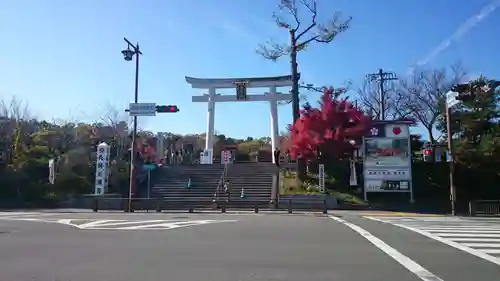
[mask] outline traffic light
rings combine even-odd
[[[324,156],[319,146],[317,146],[316,149],[316,154],[318,162],[319,163],[323,163],[324,157]]]
[[[174,113],[179,112],[179,110],[177,106],[173,105],[158,105],[160,106],[156,106],[156,111],[159,113]]]
[[[473,101],[475,97],[475,96],[473,93],[472,88],[470,84],[457,84],[451,88],[452,91],[458,93],[458,95],[456,98],[456,100],[467,102],[468,101]]]
[[[423,152],[423,158],[424,162],[431,162],[433,161],[432,156],[432,149],[424,149]]]

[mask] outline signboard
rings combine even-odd
[[[446,104],[447,108],[450,108],[460,103],[460,101],[455,98],[459,95],[458,94],[457,92],[450,91],[446,93]]]
[[[153,170],[157,168],[158,167],[154,164],[144,164],[143,167],[143,169],[148,170]]]
[[[213,150],[211,149],[205,149],[204,151],[200,153],[200,164],[213,164]]]
[[[318,183],[319,191],[323,193],[325,192],[325,173],[324,164],[319,164],[318,181],[319,181]]]
[[[386,121],[377,123],[369,130],[369,135],[363,139],[363,155],[364,163],[363,167],[364,183],[364,198],[367,202],[367,192],[411,192],[411,157],[410,140],[409,125]],[[412,193],[411,195],[411,201],[413,201]]]
[[[229,151],[227,150],[223,150],[222,153],[222,158],[221,156],[222,164],[229,164],[230,162],[230,158],[231,156]]]
[[[409,144],[407,138],[394,139],[386,138],[367,138],[365,141],[365,149],[364,153],[365,157],[365,166],[368,167],[387,166],[404,167],[408,167],[408,158],[410,153],[410,149]]]
[[[129,106],[129,116],[156,116],[156,104],[154,103],[130,103]]]
[[[108,170],[109,152],[110,146],[103,142],[97,146],[96,163],[95,187],[94,195],[103,195],[107,186],[108,176]]]
[[[408,192],[410,189],[410,181],[406,180],[371,180],[371,179],[365,181],[365,188],[368,192],[372,191],[379,192]]]

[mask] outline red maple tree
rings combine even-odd
[[[301,116],[293,125],[289,127],[290,133],[290,155],[295,159],[302,157],[306,159],[310,159],[315,158],[318,148],[324,156],[331,157],[340,158],[351,155],[354,145],[352,144],[360,144],[362,138],[370,127],[372,119],[357,108],[345,98],[340,97],[346,90],[329,88],[324,90],[320,100],[318,108],[314,108],[307,103],[301,111]]]

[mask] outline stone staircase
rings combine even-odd
[[[181,197],[185,196],[187,190],[186,185],[189,179],[189,174],[184,170],[182,166],[164,166],[155,170],[155,175],[152,179],[151,196],[153,198],[174,198]]]
[[[220,164],[214,164],[212,165],[198,165],[172,166],[162,167],[158,174],[155,177],[151,192],[153,198],[165,198],[165,200],[180,201],[184,200],[197,199],[212,200],[215,191],[225,167]],[[187,187],[188,180],[191,179],[190,186]]]
[[[252,204],[251,201],[262,201],[262,203],[269,202],[271,199],[273,180],[273,176],[278,172],[277,168],[275,164],[268,162],[260,163],[248,162],[246,163],[240,163],[230,164],[228,168],[226,179],[229,180],[231,190],[230,205],[243,207],[249,204]],[[245,198],[241,198],[241,193],[242,189],[244,190]]]

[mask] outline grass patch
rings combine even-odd
[[[297,186],[296,176],[295,172],[282,171],[280,174],[281,181],[280,190],[280,195],[311,195],[324,194],[319,191],[318,180],[318,176],[314,174],[308,174],[307,180],[303,182],[300,186]],[[325,180],[325,184],[327,189],[326,193],[336,198],[341,201],[352,204],[357,205],[366,205],[362,198],[359,197],[352,193],[353,191],[348,192],[344,191],[334,190],[328,187],[334,185],[332,184],[336,181],[332,178],[327,177]]]

